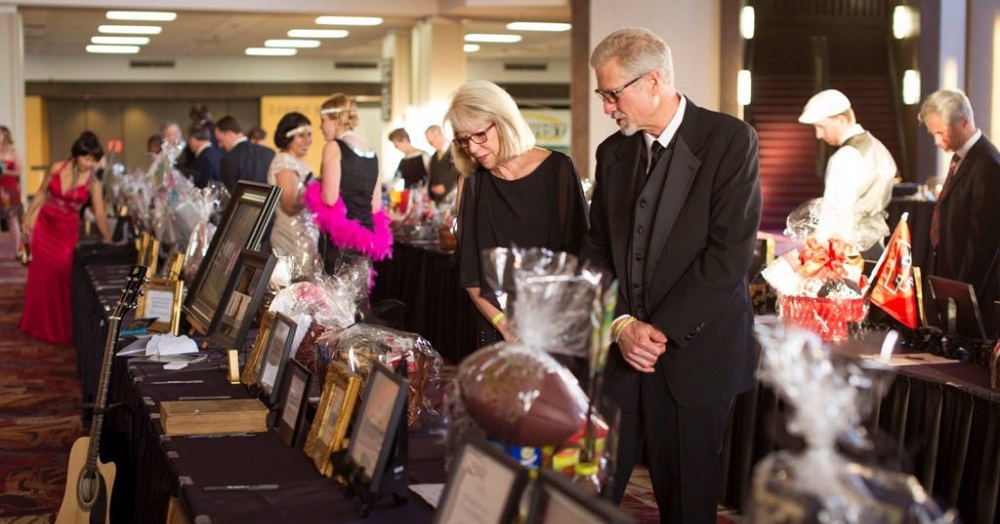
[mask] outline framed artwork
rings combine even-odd
[[[157,278],[153,278],[143,285],[143,291],[138,300],[136,311],[136,318],[151,318],[155,319],[148,325],[147,330],[151,332],[168,333],[177,335],[179,324],[184,285],[183,281]]]
[[[229,278],[225,291],[208,330],[209,341],[218,347],[242,349],[248,331],[259,309],[263,295],[267,288],[276,260],[273,255],[244,250],[240,254],[236,264]]]
[[[221,300],[241,250],[257,251],[263,235],[273,216],[274,208],[280,190],[274,186],[240,180],[207,250],[189,290],[183,309],[195,330],[206,334]]]
[[[185,257],[185,254],[180,252],[174,252],[169,257],[164,268],[164,278],[172,280],[180,280],[182,274]]]
[[[558,524],[568,522],[576,524],[631,524],[635,521],[609,501],[587,492],[582,488],[574,484],[561,473],[548,470],[539,470],[533,491],[527,519],[527,524]]]
[[[267,310],[262,317],[260,326],[257,332],[253,347],[244,364],[243,370],[239,381],[248,387],[255,387],[257,382],[259,368],[266,348],[271,327],[275,317],[275,313]]]
[[[382,363],[376,362],[369,375],[364,397],[351,437],[346,458],[361,471],[361,480],[370,492],[378,492],[400,423],[404,423],[402,416],[405,410],[409,381],[397,375]]]
[[[278,399],[279,390],[283,379],[283,371],[289,357],[297,324],[283,313],[275,313],[257,374],[257,382],[258,390],[268,406],[274,406]]]
[[[151,275],[155,275],[157,269],[159,256],[160,244],[159,239],[153,237],[151,233],[145,232],[136,240],[137,256],[137,265],[147,266],[147,274]]]
[[[471,522],[498,523],[511,522],[517,514],[521,496],[528,479],[528,473],[526,469],[488,443],[474,441],[466,444],[459,453],[454,462],[440,499],[432,522],[436,524],[459,524]]]
[[[285,367],[284,376],[280,390],[278,406],[278,415],[275,421],[275,428],[284,442],[290,446],[297,446],[300,440],[302,426],[305,424],[306,405],[308,401],[308,391],[313,374],[304,366],[292,358]]]
[[[322,396],[303,450],[311,459],[320,473],[329,477],[333,472],[333,466],[330,460],[330,454],[346,447],[345,437],[352,418],[359,395],[362,378],[340,362],[335,361],[330,364],[322,390]]]

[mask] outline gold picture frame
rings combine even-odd
[[[363,378],[349,369],[342,363],[334,361],[330,364],[322,391],[322,396],[303,450],[310,458],[319,472],[329,478],[333,473],[333,465],[330,459],[331,453],[347,448],[347,432],[359,395]]]
[[[171,280],[180,280],[183,269],[185,258],[185,254],[181,252],[174,252],[169,257],[164,267],[165,274],[164,277]]]
[[[248,387],[253,386],[257,384],[258,374],[261,361],[270,337],[270,331],[275,317],[275,313],[271,311],[266,311],[262,317],[260,326],[255,339],[253,347],[244,364],[243,370],[240,378],[240,382]]]
[[[147,266],[147,275],[155,275],[157,270],[160,246],[160,241],[149,233],[145,232],[136,240],[137,256],[137,265]]]
[[[137,302],[136,318],[156,317],[155,321],[150,324],[147,329],[151,332],[178,334],[181,308],[183,301],[184,282],[180,280],[176,280],[157,278],[151,278],[142,287],[143,291]]]

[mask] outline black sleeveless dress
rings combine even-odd
[[[341,151],[341,174],[339,194],[347,210],[347,218],[356,221],[371,231],[374,227],[373,216],[371,204],[373,191],[378,181],[379,164],[375,151],[365,152],[355,149],[341,139],[335,139]],[[324,262],[324,271],[328,274],[333,275],[337,266],[341,263],[364,255],[353,249],[340,249],[334,245],[327,234],[322,233],[319,242],[319,249]]]

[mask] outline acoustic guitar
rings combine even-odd
[[[55,524],[93,523],[109,523],[110,498],[116,472],[115,463],[99,463],[99,443],[107,397],[107,385],[121,330],[121,320],[128,311],[135,309],[147,269],[143,266],[133,266],[114,310],[109,319],[108,329],[89,436],[80,437],[72,446],[68,463],[67,482],[63,500]]]

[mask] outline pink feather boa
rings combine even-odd
[[[340,249],[350,248],[359,251],[373,260],[383,260],[392,256],[393,237],[389,226],[390,219],[383,209],[373,214],[374,231],[368,229],[358,222],[347,217],[347,210],[343,200],[339,197],[333,206],[326,205],[322,199],[320,182],[316,181],[308,185],[303,196],[303,204],[315,215],[317,225],[321,231],[328,234],[333,244]]]

